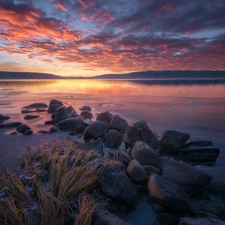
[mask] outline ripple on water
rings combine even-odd
[[[104,103],[99,105],[103,108],[114,108],[112,107],[116,106],[116,104],[110,103]]]

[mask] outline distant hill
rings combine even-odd
[[[42,73],[26,72],[10,72],[0,71],[0,79],[63,79],[63,77],[51,74],[46,73]]]
[[[160,78],[186,78],[203,78],[201,79],[208,78],[225,78],[225,71],[210,71],[206,70],[192,71],[185,70],[185,71],[178,70],[176,71],[149,71],[135,72],[124,74],[108,74],[97,76],[96,75],[95,79],[141,79]]]

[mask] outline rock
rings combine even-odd
[[[59,131],[59,129],[57,127],[53,126],[49,129],[49,133],[54,133]]]
[[[16,132],[12,132],[12,133],[9,134],[11,135],[19,134]]]
[[[119,150],[119,160],[126,166],[128,166],[132,159],[131,158],[127,152],[123,150]]]
[[[91,111],[92,110],[90,106],[84,105],[83,107],[79,108],[81,111],[86,110],[87,111]]]
[[[222,217],[225,216],[225,210],[221,207],[223,206],[221,206],[216,203],[212,201],[204,200],[204,201],[197,205],[197,209],[198,208],[202,211],[212,214],[218,217]]]
[[[96,120],[99,121],[103,122],[107,124],[111,124],[110,123],[112,119],[113,115],[107,111],[99,114],[98,113]]]
[[[114,160],[109,160],[105,162],[104,161],[103,167],[106,172],[106,169],[108,173],[109,171],[109,170],[113,172],[123,172],[123,174],[126,170],[126,168],[124,164],[118,161]]]
[[[24,108],[47,108],[48,106],[44,103],[33,103],[33,104],[23,107]]]
[[[85,128],[84,128],[83,124],[79,124],[75,129],[74,133],[76,134],[80,134],[84,132]]]
[[[40,116],[32,115],[25,115],[24,119],[27,120],[38,118]]]
[[[48,113],[54,113],[56,109],[60,107],[61,106],[63,106],[62,102],[54,99],[52,99],[49,104],[49,106],[47,110]]]
[[[128,224],[119,218],[112,214],[107,211],[103,210],[98,210],[94,215],[92,219],[91,225],[128,225]]]
[[[168,213],[159,213],[156,218],[156,220],[159,224],[166,225],[179,225],[180,216],[178,215],[176,215]]]
[[[70,115],[65,106],[61,106],[59,107],[55,110],[54,117],[55,121],[59,122],[60,121],[67,119]]]
[[[200,218],[196,218],[182,217],[179,222],[179,225],[225,225],[225,221],[224,221],[217,219],[209,217]]]
[[[178,158],[184,160],[182,161],[190,162],[196,164],[211,164],[215,162],[220,152],[220,150],[219,149],[214,147],[211,141],[199,141],[197,142],[192,142],[188,143],[178,151],[177,156]]]
[[[185,190],[169,180],[159,175],[155,174],[154,174],[149,177],[148,185],[149,193],[149,194],[153,199],[154,200],[167,209],[173,212],[186,212],[188,211],[190,206],[189,203],[189,198]]]
[[[132,158],[137,160],[140,164],[145,165],[156,165],[158,156],[156,154],[154,150],[149,146],[143,142],[139,141],[137,141],[131,151],[131,156]]]
[[[144,120],[142,120],[138,122],[133,124],[132,126],[128,126],[125,131],[124,141],[129,145],[132,146],[137,142],[135,141],[141,141],[145,143],[151,147],[158,155],[159,151],[159,142],[158,140],[153,133],[149,128],[147,124]]]
[[[123,201],[124,202],[135,208],[138,206],[141,201],[141,197],[138,189],[136,185],[127,176],[120,172],[113,172],[107,169],[105,173],[104,171],[102,175],[100,178],[100,183],[102,192],[108,197],[112,198],[115,200]]]
[[[33,133],[31,130],[31,129],[28,125],[24,124],[20,124],[16,129],[16,131],[25,135],[28,135]]]
[[[21,113],[28,113],[39,112],[43,112],[47,111],[44,109],[38,109],[38,108],[34,110],[28,109],[22,110]]]
[[[70,115],[74,113],[77,114],[75,109],[71,106],[69,106],[68,105],[67,110]]]
[[[120,131],[122,131],[123,132],[126,128],[128,125],[127,121],[119,115],[114,115],[109,125],[110,130],[111,129],[114,129]]]
[[[53,125],[57,123],[56,121],[52,120],[48,121],[45,121],[45,125]]]
[[[80,115],[84,117],[86,119],[90,119],[94,116],[93,115],[90,111],[84,110],[82,111],[81,111]]]
[[[225,180],[217,180],[219,181],[214,181],[210,182],[208,186],[207,187],[207,191],[209,191],[209,192],[217,195],[221,195],[221,196],[225,197]]]
[[[179,149],[183,146],[184,146],[185,142],[189,139],[190,135],[187,133],[182,133],[172,130],[167,130],[159,139],[160,143],[160,147],[162,148],[166,155],[167,154],[172,155],[176,155]]]
[[[108,130],[108,125],[105,123],[100,121],[96,121],[91,124],[91,125],[87,127],[84,133],[84,137],[85,139],[89,139],[93,138],[95,139],[99,137],[104,137]]]
[[[98,153],[103,155],[103,152],[104,146],[102,142],[101,138],[97,138],[95,141],[88,143],[85,145],[85,149],[88,150],[94,150],[98,152]]]
[[[121,134],[116,130],[109,130],[105,136],[104,138],[106,147],[114,148],[118,148],[122,142],[122,138],[123,139]]]
[[[158,158],[157,166],[161,169],[162,173],[162,176],[170,180],[184,188],[186,192],[192,194],[196,194],[206,189],[206,187],[211,180],[213,178],[201,170],[194,167],[183,162],[179,162],[171,158],[170,158],[163,156]]]
[[[127,168],[127,172],[130,178],[136,182],[139,183],[146,183],[148,179],[148,176],[145,170],[142,166],[137,160],[133,159],[129,164]]]
[[[45,134],[49,134],[51,132],[43,130],[39,130],[38,133]]]
[[[93,123],[94,122],[90,119],[84,119],[84,126],[87,127]]]
[[[160,175],[161,173],[161,171],[158,167],[149,165],[142,165],[146,172],[147,172],[148,176],[153,174],[157,174]]]
[[[12,117],[2,115],[1,113],[0,115],[0,122],[4,122],[6,120],[10,119]]]
[[[70,131],[75,132],[78,125],[83,124],[83,120],[79,117],[75,117],[77,118],[69,118],[61,121],[56,124],[57,125],[55,126],[61,130],[66,131]]]
[[[23,123],[20,122],[10,122],[12,123],[8,123],[0,124],[0,128],[7,128],[16,127],[20,125],[21,124]]]

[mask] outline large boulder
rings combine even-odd
[[[99,114],[98,113],[96,120],[99,121],[103,122],[107,124],[111,124],[110,123],[112,119],[113,115],[107,111]]]
[[[179,225],[225,225],[225,221],[224,221],[214,218],[209,217],[199,218],[182,217],[179,222]]]
[[[157,139],[153,133],[149,128],[147,124],[144,120],[142,120],[138,122],[133,124],[132,126],[128,126],[125,131],[124,139],[127,144],[131,146],[133,146],[136,142],[137,141],[142,141],[144,142],[152,148],[158,155],[159,151],[159,147],[160,147],[158,139]]]
[[[183,187],[187,193],[194,194],[196,194],[206,189],[206,187],[208,184],[212,179],[213,178],[201,170],[185,163],[184,162],[180,162],[168,157],[163,156],[158,158],[157,166],[161,169],[162,173],[162,176],[166,178]]]
[[[24,108],[47,108],[48,106],[44,103],[35,103],[31,104],[27,106],[23,107]]]
[[[31,129],[28,125],[24,124],[20,124],[16,129],[16,131],[24,135],[29,135],[33,133]]]
[[[119,115],[114,115],[109,125],[110,130],[111,129],[115,129],[119,131],[122,131],[123,132],[126,128],[128,125],[127,121]]]
[[[81,124],[83,124],[83,119],[79,117],[75,117],[77,118],[70,118],[63,120],[56,124],[57,125],[55,126],[61,130],[66,131],[70,131],[75,132],[77,127]]]
[[[55,111],[54,116],[54,120],[58,122],[64,120],[70,116],[70,115],[66,107],[65,106],[62,106],[58,107]]]
[[[73,114],[71,115],[76,114],[77,114],[75,109],[71,106],[69,106],[68,105],[67,110],[70,115]]]
[[[85,129],[84,136],[85,139],[90,139],[94,138],[95,139],[99,137],[104,137],[108,130],[108,124],[105,123],[100,121],[96,121],[94,122],[89,126]]]
[[[131,151],[131,156],[132,158],[137,160],[140,164],[145,165],[156,165],[158,157],[153,149],[149,146],[143,142],[141,141],[137,141]]]
[[[113,169],[109,170],[105,170],[100,178],[100,183],[102,192],[108,197],[112,198],[112,199],[124,202],[135,208],[138,207],[138,206],[141,201],[141,197],[139,191],[137,187],[132,181],[131,179],[124,174],[120,172],[116,172],[115,173]]]
[[[107,211],[103,210],[98,210],[94,215],[92,219],[91,225],[128,225],[128,224],[119,218],[112,214]]]
[[[189,198],[185,190],[169,180],[159,175],[155,174],[149,177],[148,186],[149,194],[153,200],[157,202],[162,206],[167,209],[173,212],[186,212],[188,211],[190,207],[189,202]]]
[[[189,139],[190,135],[187,133],[183,133],[172,130],[168,130],[159,138],[160,144],[160,146],[166,154],[172,155],[176,155],[179,149],[183,146],[184,146],[185,142]]]
[[[62,102],[55,99],[51,99],[53,100],[50,100],[49,105],[47,111],[49,113],[54,113],[56,109],[63,105]]]
[[[106,147],[114,148],[118,148],[120,145],[123,139],[122,135],[116,130],[109,130],[105,136],[104,138]]]
[[[148,175],[145,170],[142,166],[137,160],[133,159],[129,164],[127,168],[127,172],[130,178],[136,182],[139,183],[143,183],[147,182],[148,176]]]
[[[207,164],[209,165],[214,164],[220,152],[220,150],[219,149],[214,147],[212,142],[210,141],[198,141],[196,142],[191,142],[186,144],[178,151],[177,156],[178,158],[184,160],[182,161],[189,162],[195,164]]]

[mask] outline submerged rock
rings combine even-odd
[[[189,198],[185,190],[169,180],[163,177],[156,174],[149,176],[149,179],[148,184],[149,194],[153,199],[154,200],[167,209],[173,212],[186,212],[188,211],[190,207],[189,202]]]
[[[6,123],[0,124],[0,128],[7,128],[16,127],[20,125],[21,124],[23,123],[20,122],[13,122],[9,123]]]
[[[28,125],[24,124],[20,124],[16,129],[16,131],[24,135],[29,135],[33,133],[31,129]]]
[[[184,188],[186,192],[192,194],[196,194],[206,189],[206,187],[212,179],[213,178],[201,170],[194,167],[183,162],[179,162],[171,158],[170,158],[163,156],[158,158],[157,166],[161,169],[162,173],[162,176],[169,180],[170,180]]]
[[[40,109],[38,108],[34,110],[29,109],[25,109],[24,111],[24,109],[20,112],[23,113],[27,113],[40,112],[46,112],[46,110],[44,109]]]
[[[0,123],[2,123],[6,120],[10,119],[12,117],[2,115],[1,113],[0,115]]]
[[[187,133],[182,133],[172,130],[168,130],[159,138],[160,144],[160,146],[166,154],[172,155],[176,155],[179,149],[183,146],[184,146],[185,142],[189,139],[190,135]]]
[[[25,115],[24,119],[27,120],[38,118],[40,116],[34,115]]]
[[[23,107],[24,108],[47,108],[48,106],[44,103],[35,103],[31,104],[27,106]]]
[[[211,164],[215,162],[220,152],[220,150],[219,149],[214,147],[212,142],[210,141],[200,141],[196,142],[192,142],[188,143],[178,151],[177,156],[178,158],[184,160],[182,161],[190,162],[196,164]]]

